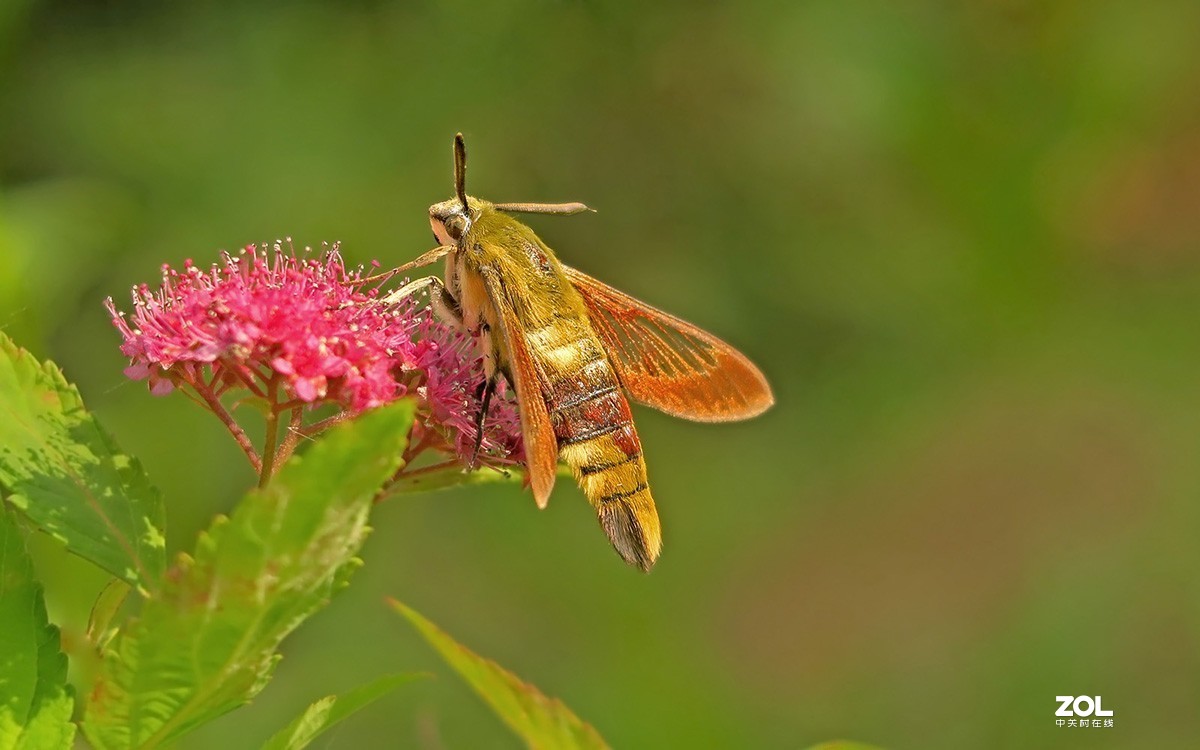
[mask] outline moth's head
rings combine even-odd
[[[465,202],[457,197],[431,205],[429,209],[430,222],[436,242],[442,245],[455,245],[459,243],[489,204],[484,201],[465,195]]]
[[[469,230],[473,222],[477,219],[482,208],[482,202],[467,196],[465,190],[466,151],[463,137],[461,133],[455,136],[453,147],[455,198],[432,205],[429,210],[431,227],[436,241],[442,245],[454,245],[459,243]]]

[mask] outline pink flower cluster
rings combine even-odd
[[[336,246],[319,258],[296,254],[277,243],[267,253],[252,245],[204,271],[189,261],[178,271],[164,265],[162,284],[155,290],[144,284],[132,288],[133,315],[118,311],[110,298],[105,304],[124,340],[120,350],[132,360],[125,374],[135,379],[148,379],[152,393],[161,394],[188,385],[212,408],[225,392],[244,389],[279,410],[334,404],[353,414],[410,394],[417,396],[422,413],[420,438],[436,432],[462,455],[473,446],[479,402],[475,395],[484,373],[470,338],[437,321],[412,299],[389,305],[380,300],[376,289],[367,290],[360,270],[348,271]],[[521,451],[519,421],[510,399],[493,399],[482,449],[501,461],[516,460]]]
[[[294,397],[306,403],[327,399],[340,402],[356,412],[386,402],[398,396],[399,385],[391,375],[391,353],[408,345],[403,326],[394,325],[400,313],[375,304],[358,287],[356,274],[348,274],[336,249],[323,259],[300,258],[277,247],[271,259],[250,245],[238,256],[225,255],[224,265],[204,271],[187,261],[181,272],[164,265],[162,285],[155,291],[143,284],[133,289],[133,327],[108,299],[106,303],[124,340],[120,350],[133,360],[127,374],[136,378],[149,377],[154,392],[168,392],[176,380],[194,381],[201,366],[212,366],[220,381],[241,384],[263,393],[271,379],[262,367],[279,374]]]

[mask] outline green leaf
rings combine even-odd
[[[111,626],[112,622],[118,611],[125,601],[131,589],[128,584],[119,579],[112,579],[99,594],[91,610],[85,636],[88,642],[92,644],[99,652],[104,649],[115,634],[117,629]]]
[[[840,740],[821,743],[806,749],[808,750],[881,750],[877,746],[860,743],[852,741]]]
[[[414,626],[442,657],[484,700],[492,709],[529,747],[544,750],[602,749],[609,747],[596,730],[576,716],[561,701],[547,697],[534,687],[492,661],[479,656],[464,647],[412,609],[392,599],[389,603]]]
[[[42,530],[61,541],[71,551],[147,592],[157,587],[165,565],[164,510],[158,491],[153,487],[137,461],[121,453],[111,438],[85,409],[79,394],[53,363],[41,363],[0,332],[0,494]]]
[[[199,540],[194,557],[183,556],[169,573],[162,593],[146,601],[138,620],[124,628],[105,659],[87,707],[84,732],[96,748],[150,748],[175,739],[199,725],[249,701],[269,681],[281,640],[322,606],[343,586],[359,563],[355,556],[367,534],[367,517],[378,489],[398,469],[413,417],[413,403],[406,401],[365,414],[353,423],[334,428],[302,457],[293,457],[266,488],[249,493],[228,519],[219,518]]]
[[[307,746],[321,734],[402,684],[426,676],[419,674],[397,674],[383,677],[340,696],[330,695],[319,700],[307,708],[304,713],[275,735],[264,745],[262,750],[299,750]]]
[[[71,747],[75,732],[71,718],[74,702],[70,688],[66,684],[67,660],[60,650],[58,629],[49,624],[41,587],[35,580],[32,563],[25,548],[23,535],[11,514],[0,505],[0,750],[45,750]]]

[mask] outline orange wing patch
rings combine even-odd
[[[593,328],[603,342],[619,378],[634,400],[674,416],[702,422],[717,422],[747,419],[762,413],[775,402],[770,387],[760,370],[736,349],[700,328],[646,304],[573,268],[564,265],[563,270],[584,301]]]
[[[527,346],[520,322],[502,285],[494,273],[482,268],[480,273],[485,283],[490,301],[496,310],[498,323],[508,358],[517,397],[527,466],[531,486],[538,508],[545,508],[555,481],[558,455],[557,442],[542,391],[538,371]]]

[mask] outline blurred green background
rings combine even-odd
[[[776,388],[777,408],[745,425],[696,425],[637,411],[667,539],[661,564],[647,577],[619,563],[578,491],[563,484],[545,513],[512,486],[421,496],[381,505],[355,584],[288,642],[275,681],[253,704],[197,732],[184,747],[254,747],[315,698],[387,672],[429,667],[444,676],[405,688],[341,727],[326,747],[507,748],[518,744],[383,603],[385,594],[406,600],[463,641],[566,701],[619,748],[796,747],[842,735],[897,748],[1174,748],[1200,744],[1200,392],[1196,310],[1200,284],[1200,6],[1193,2],[839,2],[189,3],[3,0],[0,4],[0,326],[28,348],[61,364],[124,447],[141,457],[168,499],[170,547],[187,550],[214,513],[227,510],[253,478],[217,421],[180,397],[156,399],[130,381],[100,300],[157,277],[159,263],[215,260],[217,250],[290,235],[301,245],[341,239],[352,262],[401,263],[430,247],[426,205],[451,195],[450,136],[462,129],[471,149],[470,192],[497,200],[586,200],[599,214],[530,221],[564,260],[732,340],[760,363]],[[47,546],[39,557],[66,638],[78,638],[102,576]],[[1097,694],[1116,715],[1113,729],[1056,728],[1056,694]]]

